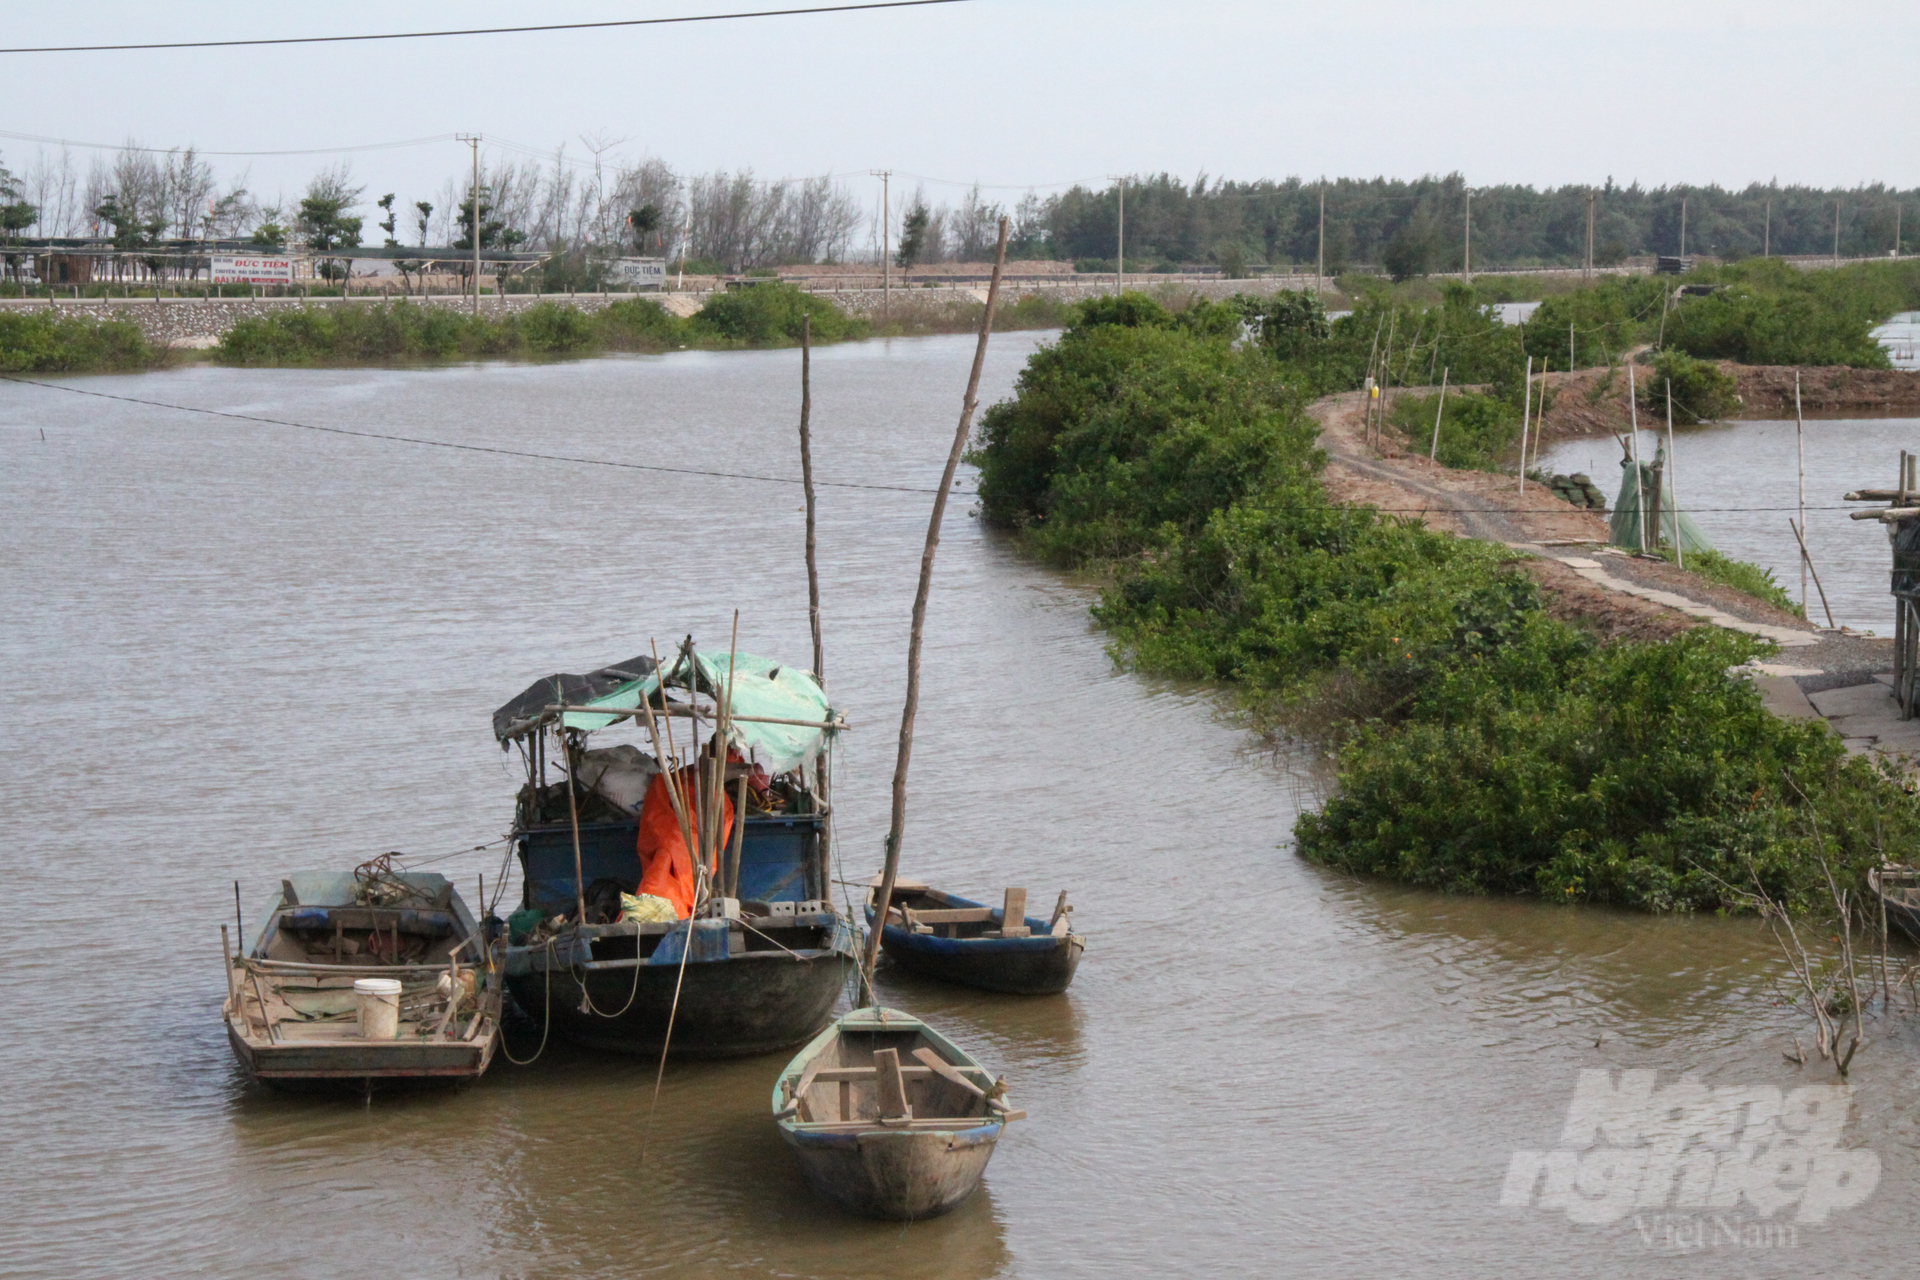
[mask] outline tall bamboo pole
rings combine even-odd
[[[1436,418],[1430,455],[1430,460],[1437,460],[1437,448],[1444,408],[1444,403],[1450,372],[1450,367],[1443,367],[1443,377],[1436,414]]]
[[[1004,267],[1010,224],[1004,216],[999,221],[999,233],[994,270],[958,424],[931,513],[911,616],[907,678],[896,763],[892,784],[890,824],[885,847],[885,861],[873,924],[869,932],[864,965],[867,981],[862,990],[863,1005],[872,1003],[872,977],[896,879],[905,821],[906,786],[919,693],[920,661],[930,584],[948,495],[968,439]]]
[[[1804,453],[1804,424],[1801,403],[1799,370],[1795,370],[1796,441],[1798,460],[1798,528],[1805,528],[1805,476]],[[1807,558],[1803,554],[1800,566],[1802,616],[1808,616],[1807,580],[1808,572]]]
[[[1665,472],[1666,487],[1672,495],[1672,517],[1674,524],[1674,545],[1677,566],[1684,569],[1684,554],[1678,517],[1679,513],[1677,494],[1677,455],[1674,441],[1671,384],[1670,377],[1666,382],[1667,456]]]
[[[805,560],[808,584],[810,626],[814,675],[824,684],[824,666],[820,610],[820,597],[816,558],[816,505],[810,451],[810,313],[803,315],[802,344],[801,398],[799,432],[803,487],[805,498]]]
[[[1637,390],[1631,354],[1627,361],[1629,377],[1629,398],[1632,433],[1631,437],[1632,447],[1630,452],[1635,481],[1636,523],[1638,530],[1639,551],[1643,553],[1647,550],[1646,521],[1646,505],[1638,449]]]

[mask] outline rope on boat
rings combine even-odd
[[[540,1044],[533,1055],[524,1061],[514,1058],[508,1045],[503,1027],[500,1044],[503,1055],[515,1066],[528,1066],[538,1060],[547,1045],[551,1022],[551,973],[555,959],[552,938],[547,940],[548,963],[543,970],[545,993],[543,1000],[543,1030]]]

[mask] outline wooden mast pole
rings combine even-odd
[[[896,764],[892,782],[890,825],[886,841],[882,880],[863,962],[866,981],[862,988],[863,1007],[872,1003],[872,977],[896,879],[905,821],[906,786],[919,693],[920,660],[931,577],[939,542],[947,497],[968,439],[981,375],[993,323],[1009,237],[1009,220],[1000,218],[996,259],[959,421],[931,513],[911,617],[907,678]]]
[[[811,463],[810,438],[810,312],[803,316],[802,342],[801,403],[799,430],[803,486],[805,498],[805,562],[808,582],[809,614],[814,676],[824,692],[826,688],[821,620],[816,534],[816,500]],[[822,806],[831,814],[831,764],[829,738],[824,739],[819,766],[818,792]],[[822,889],[829,881],[832,837],[830,824],[822,830],[817,852]],[[735,841],[732,870],[733,896],[738,896],[739,840]],[[740,822],[744,822],[744,788],[742,798]]]
[[[813,671],[824,687],[824,664],[821,625],[819,584],[816,557],[816,507],[810,448],[810,312],[803,316],[802,341],[801,402],[799,425],[800,452],[805,503],[805,560],[808,584],[809,616],[812,644]]]

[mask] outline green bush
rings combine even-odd
[[[295,365],[497,357],[560,357],[590,354],[601,350],[660,351],[689,345],[732,346],[779,344],[798,339],[800,312],[812,310],[814,340],[825,342],[864,335],[866,328],[831,303],[783,286],[757,286],[774,297],[742,306],[729,300],[741,295],[720,295],[692,322],[674,317],[652,299],[628,299],[589,312],[558,301],[545,301],[502,317],[470,315],[456,308],[397,302],[368,305],[306,307],[243,319],[230,329],[217,348],[219,358],[240,364]],[[796,310],[792,294],[808,304]]]
[[[800,342],[803,316],[811,315],[811,336],[813,341],[830,342],[867,336],[868,322],[850,316],[827,298],[807,293],[793,284],[771,282],[715,293],[692,319],[692,329],[700,336],[725,343],[743,345],[771,345]]]
[[[1431,444],[1436,413],[1441,413],[1437,460],[1447,467],[1490,470],[1500,466],[1507,457],[1516,455],[1521,422],[1520,409],[1512,402],[1476,392],[1448,390],[1442,411],[1439,394],[1395,393],[1389,418],[1405,433],[1417,453]]]
[[[1654,357],[1651,374],[1640,379],[1638,384],[1642,408],[1655,415],[1656,421],[1665,413],[1669,385],[1672,393],[1674,421],[1685,425],[1725,418],[1737,411],[1741,403],[1734,378],[1708,361],[1696,359],[1677,351],[1665,351]]]
[[[554,355],[576,353],[598,344],[599,332],[594,320],[577,308],[550,302],[541,302],[511,318],[521,342],[528,349],[537,353]]]
[[[1169,328],[1175,324],[1175,314],[1169,309],[1143,292],[1128,290],[1116,295],[1098,295],[1079,303],[1072,314],[1069,328],[1076,330],[1088,330],[1101,326],[1117,326],[1135,328]]]
[[[138,325],[128,320],[63,317],[44,310],[21,311],[0,311],[0,372],[37,373],[110,371],[143,368],[154,364],[158,358]]]
[[[1031,359],[1011,400],[988,411],[975,444],[983,516],[1043,555],[1105,570],[1111,579],[1094,611],[1120,657],[1145,670],[1229,682],[1268,724],[1336,746],[1340,791],[1320,813],[1301,816],[1295,828],[1301,854],[1344,870],[1468,892],[1509,892],[1671,911],[1736,906],[1755,881],[1773,897],[1806,906],[1824,890],[1816,852],[1838,864],[1854,884],[1871,861],[1920,839],[1920,801],[1846,752],[1824,726],[1782,721],[1765,712],[1752,685],[1728,672],[1767,647],[1747,637],[1705,628],[1663,643],[1604,643],[1543,611],[1538,587],[1512,565],[1507,548],[1439,535],[1410,521],[1329,505],[1318,484],[1314,431],[1265,350],[1167,323],[1078,325]]]
[[[1869,331],[1894,311],[1903,295],[1897,277],[1868,268],[1804,272],[1781,260],[1768,258],[1722,267],[1702,276],[1704,282],[1720,286],[1707,296],[1681,298],[1666,322],[1664,346],[1699,358],[1753,364],[1847,365],[1870,368],[1888,368],[1887,358]]]
[[[1550,361],[1554,368],[1565,369],[1569,356],[1569,337],[1573,338],[1573,359],[1580,368],[1610,364],[1640,342],[1653,340],[1664,300],[1665,277],[1609,277],[1583,288],[1545,297],[1524,328],[1526,351],[1538,360]]]
[[[1887,848],[1905,847],[1920,831],[1914,799],[1851,757],[1823,724],[1785,721],[1766,712],[1752,683],[1726,674],[1761,646],[1745,637],[1704,627],[1663,643],[1594,647],[1557,624],[1536,623],[1521,641],[1454,667],[1424,690],[1406,724],[1370,726],[1340,753],[1339,794],[1295,828],[1303,855],[1351,873],[1383,875],[1456,891],[1534,893],[1551,900],[1612,902],[1662,911],[1726,906],[1757,877],[1769,896],[1806,905],[1824,890],[1808,854],[1819,829],[1827,852],[1859,875]]]
[[[973,457],[982,470],[978,490],[983,518],[998,526],[1030,530],[1035,550],[1068,561],[1129,555],[1170,530],[1192,533],[1216,510],[1255,492],[1297,485],[1318,462],[1310,421],[1280,395],[1270,362],[1234,349],[1228,341],[1178,328],[1111,323],[1085,328],[1085,312],[1057,345],[1037,352],[1019,379],[1017,398],[991,407],[982,420]]]
[[[660,303],[639,297],[611,303],[596,315],[602,337],[611,349],[627,351],[648,351],[687,344],[692,336],[686,321],[670,313]]]

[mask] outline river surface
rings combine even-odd
[[[527,1068],[502,1063],[467,1092],[336,1099],[283,1097],[244,1082],[224,1041],[219,930],[239,879],[251,910],[289,869],[342,868],[392,849],[470,885],[499,862],[517,776],[487,730],[492,708],[545,672],[590,668],[689,632],[717,650],[738,607],[743,650],[804,658],[807,649],[799,490],[787,485],[519,459],[300,430],[0,383],[0,791],[14,831],[0,951],[8,995],[0,1049],[0,1274],[30,1276],[675,1276],[890,1277],[1907,1275],[1920,1153],[1913,1039],[1891,1027],[1858,1056],[1854,1119],[1835,1139],[1880,1170],[1813,1222],[1790,1169],[1771,1209],[1609,1199],[1609,1151],[1648,1140],[1631,1122],[1582,1156],[1578,1187],[1502,1193],[1516,1154],[1584,1146],[1561,1133],[1582,1070],[1638,1068],[1773,1100],[1832,1073],[1783,1061],[1806,1020],[1773,997],[1778,961],[1757,925],[1440,896],[1328,876],[1290,851],[1290,823],[1317,788],[1304,760],[1260,751],[1207,693],[1116,671],[1088,620],[1086,588],[1016,556],[955,506],[933,593],[905,870],[961,890],[1071,891],[1091,946],[1071,993],[1047,1000],[998,997],[882,976],[884,998],[930,1018],[1006,1077],[1031,1118],[1004,1137],[980,1194],[947,1218],[905,1226],[853,1220],[811,1198],[767,1117],[770,1086],[784,1057],[670,1065],[648,1139],[653,1064],[553,1047]],[[794,476],[797,353],[770,351],[399,371],[187,371],[66,381],[69,386],[319,425],[673,467]],[[877,866],[926,494],[830,488],[820,503],[828,676],[854,723],[836,769],[843,871],[862,879]],[[972,340],[941,337],[823,349],[814,362],[817,470],[831,481],[926,486],[936,480],[958,409]],[[1038,335],[996,337],[983,398],[1003,397]],[[1892,445],[1879,445],[1813,490],[1823,495],[1890,473]]]
[[[1826,624],[1819,589],[1823,587],[1834,623],[1890,637],[1895,619],[1888,590],[1891,554],[1883,526],[1876,521],[1852,521],[1847,510],[1887,504],[1844,503],[1845,493],[1862,488],[1893,488],[1898,482],[1899,451],[1920,452],[1920,419],[1886,417],[1859,419],[1809,419],[1797,435],[1795,421],[1758,420],[1712,423],[1674,430],[1676,500],[1720,552],[1767,568],[1797,602],[1802,595],[1799,549],[1788,521],[1798,519],[1800,455],[1804,449],[1807,545],[1818,582],[1809,577],[1804,587],[1808,618]],[[1585,472],[1604,490],[1612,507],[1621,485],[1620,446],[1607,437],[1562,442],[1543,451],[1541,468],[1564,473]],[[1643,430],[1639,444],[1649,460],[1660,440]]]

